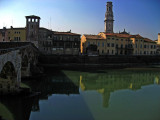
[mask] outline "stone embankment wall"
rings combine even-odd
[[[71,68],[75,69],[78,68],[82,69],[87,68],[107,68],[118,68],[142,66],[157,64],[157,65],[160,64],[160,56],[57,56],[49,55],[51,56],[41,55],[43,56],[39,56],[39,64],[45,67],[50,67],[67,68]]]

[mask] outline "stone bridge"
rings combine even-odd
[[[19,90],[21,81],[21,77],[30,76],[31,76],[38,62],[38,58],[39,52],[37,48],[31,43],[27,42],[3,42],[5,43],[0,43],[0,94],[10,93],[15,92]]]

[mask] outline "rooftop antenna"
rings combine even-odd
[[[51,23],[51,16],[50,19],[50,29],[52,29],[51,26],[52,28]]]
[[[12,27],[13,25],[13,18],[12,20]]]

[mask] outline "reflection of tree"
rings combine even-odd
[[[81,89],[86,91],[87,90],[96,90],[103,95],[103,105],[104,107],[108,107],[109,103],[110,93],[118,90],[127,89],[136,90],[141,89],[141,87],[146,85],[153,84],[155,80],[155,76],[159,75],[157,74],[159,73],[141,72],[138,73],[134,72],[127,72],[122,71],[124,72],[117,72],[111,73],[113,72],[102,74],[84,74],[80,76],[80,85]],[[156,77],[156,82],[158,81],[160,76],[158,77]]]

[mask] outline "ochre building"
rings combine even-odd
[[[88,52],[92,51],[91,49],[90,51],[90,46],[96,46],[97,48],[95,51],[100,55],[156,55],[157,50],[157,46],[156,42],[153,41],[147,38],[145,38],[139,35],[133,35],[121,33],[108,33],[102,32],[97,35],[83,35],[81,38],[81,53],[85,54],[89,54]]]
[[[105,25],[105,32],[101,32],[97,35],[83,35],[81,38],[81,52],[82,54],[101,55],[155,55],[158,53],[157,50],[157,44],[156,42],[149,39],[143,37],[138,34],[136,35],[132,35],[128,33],[124,30],[124,31],[120,33],[114,33],[113,28],[114,24],[113,7],[112,2],[107,2],[106,8],[105,19],[104,21]],[[159,33],[158,42],[160,45],[160,35]]]

